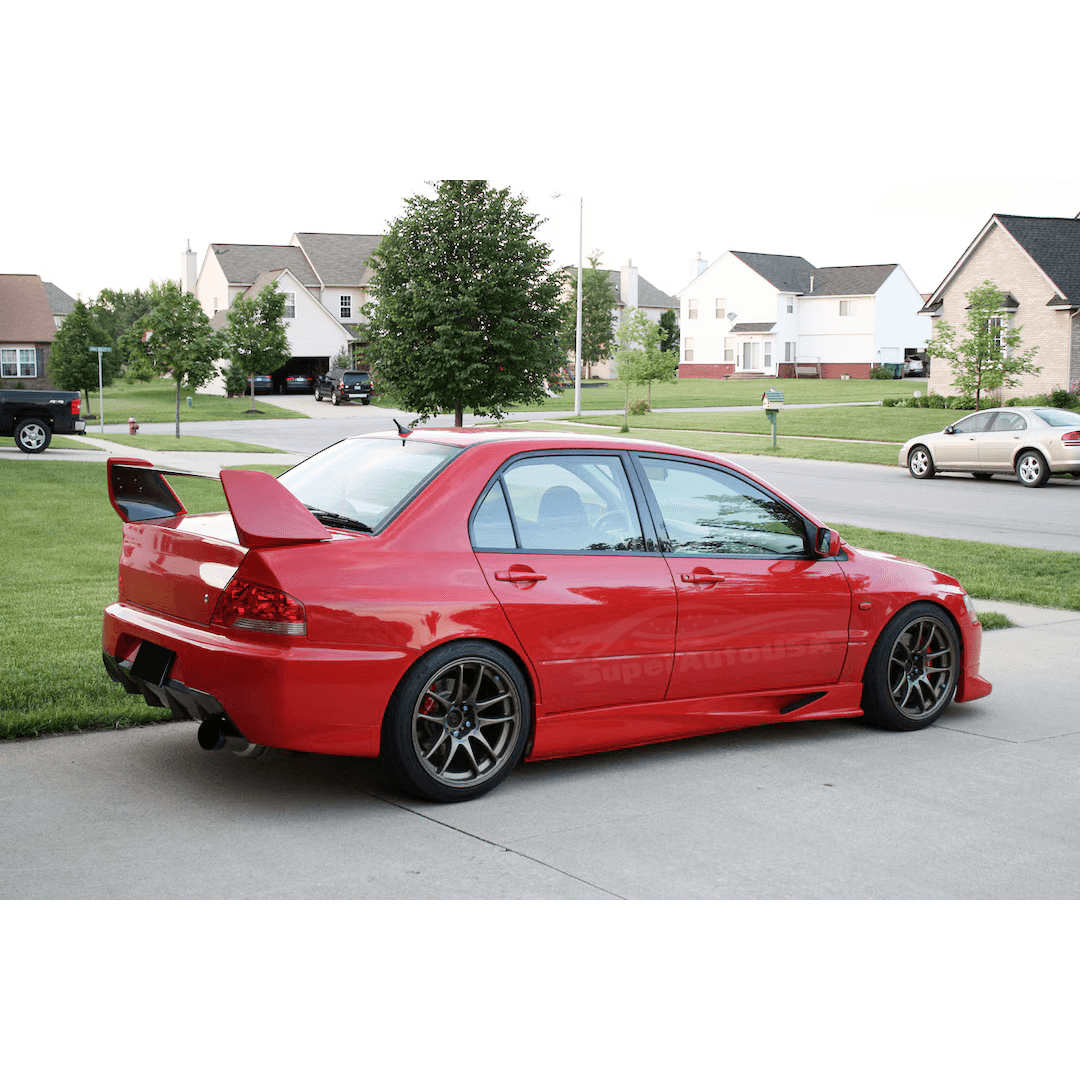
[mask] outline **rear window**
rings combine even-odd
[[[437,473],[460,452],[460,448],[425,442],[359,438],[340,442],[304,461],[280,477],[280,483],[308,507],[361,521],[375,533],[396,516]]]
[[[1066,410],[1048,408],[1044,409],[1040,408],[1034,410],[1036,415],[1052,427],[1080,427],[1080,414]]]
[[[354,386],[365,386],[370,384],[370,375],[365,372],[346,372],[343,377],[345,385]]]

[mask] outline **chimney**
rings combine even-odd
[[[181,290],[186,293],[194,293],[197,279],[197,258],[195,253],[190,249],[190,238],[187,242],[187,249],[181,256]]]
[[[702,258],[700,250],[697,254],[696,269],[696,276],[700,276],[708,267],[708,262]]]
[[[632,265],[632,259],[628,258],[627,263],[621,268],[620,279],[620,295],[625,306],[635,308],[639,306],[638,297],[638,269]]]

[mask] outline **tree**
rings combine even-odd
[[[183,292],[177,282],[167,281],[161,284],[151,283],[149,294],[151,309],[123,335],[122,341],[132,357],[131,370],[137,377],[172,376],[176,385],[176,437],[180,437],[180,401],[182,384],[193,390],[206,383],[216,372],[215,359],[220,353],[222,344],[210,327],[209,320],[194,294]]]
[[[615,352],[616,368],[615,377],[625,388],[624,422],[621,431],[629,431],[628,421],[630,388],[631,384],[646,385],[660,377],[662,355],[659,349],[660,327],[655,323],[639,308],[631,308],[626,311],[616,334],[617,346]],[[662,363],[670,365],[671,361],[665,358]]]
[[[551,249],[536,239],[538,219],[524,210],[525,200],[506,189],[493,189],[484,181],[442,181],[434,185],[434,197],[414,196],[405,200],[406,212],[393,223],[371,260],[373,302],[364,306],[369,342],[366,352],[379,385],[421,420],[451,410],[459,427],[465,410],[499,418],[512,403],[542,403],[548,384],[563,362],[557,341],[559,277],[547,267]]]
[[[591,374],[591,367],[608,359],[615,334],[613,318],[617,297],[609,272],[600,268],[601,252],[595,251],[589,255],[589,267],[582,270],[582,367],[586,374]],[[576,268],[568,269],[564,273],[563,293],[567,297],[559,307],[559,343],[565,353],[573,353],[576,348],[576,335],[577,317]]]
[[[662,313],[659,323],[661,330],[660,348],[663,353],[673,351],[678,354],[680,346],[680,332],[676,313],[672,308]]]
[[[270,374],[287,362],[291,355],[284,320],[286,297],[275,280],[254,296],[238,296],[229,309],[223,338],[230,357],[230,375],[239,374],[244,380],[255,374]],[[226,380],[230,388],[240,382],[237,377]],[[253,408],[254,404],[254,380],[250,382]]]
[[[973,398],[978,409],[983,393],[1020,385],[1023,376],[1036,374],[1042,369],[1034,364],[1037,346],[1018,353],[1021,344],[1020,327],[1013,327],[1005,310],[1006,296],[993,282],[986,282],[965,294],[968,304],[965,326],[966,336],[957,343],[957,331],[947,322],[940,322],[935,328],[935,335],[927,344],[927,352],[931,357],[948,360],[954,374],[953,384],[963,396]]]
[[[49,374],[58,389],[81,392],[88,409],[91,403],[90,390],[99,385],[98,353],[91,351],[91,346],[111,346],[112,340],[99,324],[86,304],[80,298],[58,329],[50,348],[49,359]],[[121,364],[119,353],[115,351],[101,354],[101,385],[111,385],[119,373]]]
[[[129,366],[133,358],[124,342],[128,330],[141,318],[150,312],[151,304],[150,295],[138,289],[128,293],[122,290],[103,289],[90,306],[90,312],[96,323],[108,336],[118,368],[120,372]]]

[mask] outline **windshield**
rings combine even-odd
[[[1080,427],[1080,414],[1066,410],[1047,408],[1034,409],[1036,415],[1052,427]]]
[[[459,452],[460,448],[410,440],[359,438],[340,442],[304,461],[279,478],[280,483],[311,509],[350,519],[376,532],[387,523]]]

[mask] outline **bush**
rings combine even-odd
[[[1075,409],[1080,403],[1080,399],[1074,394],[1066,390],[1059,388],[1055,388],[1048,396],[1048,404],[1053,407],[1063,409]]]
[[[882,401],[882,407],[903,407],[905,403],[905,399],[893,398],[887,398]]]
[[[640,415],[651,412],[651,405],[647,399],[639,399],[629,403],[628,408],[629,415]]]
[[[893,380],[893,375],[890,369],[883,365],[870,368],[870,379],[878,379]]]
[[[248,389],[246,372],[240,370],[240,365],[236,363],[231,363],[224,373],[224,379],[226,392],[229,397],[241,397],[245,395]]]
[[[946,408],[955,410],[966,411],[973,411],[976,407],[974,399],[960,396],[951,396],[946,399]]]
[[[927,394],[925,400],[927,408],[944,409],[947,407],[947,401],[944,396],[935,392]]]

